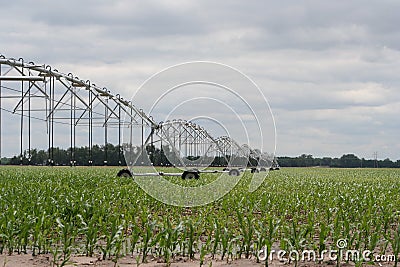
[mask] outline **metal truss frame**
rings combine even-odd
[[[125,99],[119,94],[114,94],[106,88],[97,86],[89,80],[83,80],[71,73],[65,74],[45,64],[36,64],[32,62],[26,62],[23,58],[15,59],[0,55],[0,159],[2,154],[2,119],[3,111],[19,116],[19,135],[20,161],[22,165],[24,151],[28,152],[27,159],[31,161],[32,139],[32,119],[40,120],[46,123],[48,154],[48,165],[54,165],[55,127],[60,124],[69,127],[70,159],[70,166],[76,165],[75,154],[77,127],[84,127],[87,132],[89,155],[88,166],[93,164],[92,152],[94,131],[98,128],[104,128],[104,144],[105,150],[104,165],[107,165],[108,158],[107,149],[110,128],[118,129],[119,164],[122,163],[123,152],[122,145],[132,148],[132,128],[138,126],[142,127],[141,146],[143,152],[149,143],[153,144],[159,141],[161,149],[166,142],[173,149],[175,154],[179,156],[182,166],[187,165],[183,158],[198,157],[213,153],[226,159],[227,163],[232,156],[257,158],[258,162],[268,159],[268,155],[245,145],[241,146],[234,140],[227,136],[215,138],[204,128],[192,122],[184,120],[174,120],[158,123],[131,102]],[[122,128],[131,128],[131,134],[126,143],[122,144]],[[151,134],[144,140],[144,127],[151,127]],[[27,136],[27,142],[24,142],[24,136]],[[159,138],[154,143],[154,137]]]
[[[54,165],[54,129],[57,124],[70,125],[70,145],[71,149],[70,158],[71,165],[75,164],[74,151],[76,140],[76,126],[87,126],[88,137],[89,159],[88,165],[92,165],[93,132],[95,127],[104,128],[104,141],[105,149],[104,164],[107,165],[107,154],[108,132],[109,128],[118,128],[118,145],[121,149],[121,128],[136,125],[157,126],[157,124],[141,110],[134,106],[131,102],[126,100],[118,94],[113,94],[106,88],[100,88],[88,80],[84,81],[70,73],[66,74],[62,73],[48,65],[38,65],[32,62],[25,62],[23,58],[15,59],[0,55],[0,159],[1,157],[1,148],[2,112],[8,112],[20,116],[20,159],[22,164],[22,156],[24,148],[23,135],[27,132],[28,140],[27,148],[29,161],[31,154],[31,119],[38,119],[46,122],[48,143],[48,165]],[[122,151],[120,148],[119,157],[119,162],[122,163]]]

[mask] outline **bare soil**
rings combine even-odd
[[[10,256],[2,254],[0,257],[0,267],[24,267],[31,266],[40,267],[55,266],[52,261],[53,259],[51,255],[43,255],[33,256],[30,254],[12,255]],[[135,258],[127,256],[119,259],[117,264],[110,260],[101,260],[101,258],[93,257],[75,256],[70,258],[69,262],[66,266],[72,267],[73,266],[95,266],[112,267],[116,266],[123,267],[129,267],[138,266]],[[202,266],[225,267],[223,266],[236,267],[265,266],[265,263],[256,263],[256,259],[240,259],[232,261],[211,260],[209,257]],[[200,260],[189,260],[181,258],[182,259],[177,259],[169,265],[172,267],[195,267],[200,266]],[[321,264],[314,262],[299,262],[298,266],[306,267],[305,266],[311,267],[324,266],[336,266],[336,262],[325,262]],[[169,266],[165,263],[154,260],[147,263],[140,263],[139,266],[146,267],[160,267]],[[294,266],[294,264],[287,264],[278,261],[269,262],[269,266],[273,267],[286,266]],[[388,263],[363,264],[363,266],[394,266],[394,262]],[[339,266],[346,267],[354,266],[353,263],[343,263]]]

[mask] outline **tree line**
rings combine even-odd
[[[75,165],[81,166],[90,165],[97,165],[95,166],[107,165],[116,166],[121,165],[125,165],[125,161],[120,147],[112,144],[107,144],[107,146],[103,145],[93,145],[91,149],[87,146],[64,149],[59,147],[56,147],[46,150],[31,149],[31,151],[25,150],[22,155],[16,155],[11,158],[3,158],[1,163],[7,165],[58,165],[62,166]]]
[[[48,165],[67,166],[71,165],[80,166],[85,166],[89,165],[100,166],[106,165],[111,166],[126,166],[126,163],[121,146],[110,144],[105,145],[94,145],[90,150],[87,146],[65,149],[57,147],[52,148],[51,151],[34,149],[24,151],[22,155],[14,156],[11,158],[1,158],[1,164],[6,165]],[[400,160],[392,161],[389,159],[380,160],[359,158],[353,154],[345,154],[339,158],[324,157],[322,158],[315,158],[311,155],[307,154],[303,154],[297,157],[277,157],[278,164],[282,167],[307,167],[318,166],[325,167],[348,168],[400,168]],[[172,166],[166,155],[171,154],[169,147],[164,145],[162,150],[153,146],[149,145],[146,149],[152,164],[156,166]],[[226,166],[227,163],[225,157],[215,157],[210,166]],[[142,155],[137,154],[138,160],[135,165],[141,165],[142,161],[140,160]],[[254,159],[250,159],[250,165],[258,165]],[[140,149],[136,148],[137,153],[140,153]]]
[[[345,154],[338,158],[325,157],[321,158],[315,158],[311,155],[303,154],[301,156],[295,157],[277,157],[278,162],[281,167],[306,167],[319,166],[324,167],[347,168],[400,168],[400,160],[393,161],[388,158],[383,160],[370,159],[360,158],[353,154]]]
[[[1,165],[43,165],[66,166],[86,166],[90,165],[97,166],[127,166],[123,152],[123,148],[117,145],[109,144],[106,145],[94,145],[91,149],[87,146],[64,149],[62,148],[56,147],[46,150],[31,149],[30,151],[25,150],[22,155],[16,155],[10,158],[1,158]],[[172,151],[168,146],[163,146],[162,150],[151,145],[147,145],[146,149],[152,164],[156,166],[172,166],[166,155],[171,157]],[[134,152],[132,158],[138,158],[135,165],[146,165],[143,159],[144,155],[140,154],[141,149],[138,147],[131,148]],[[227,164],[225,158],[221,157],[215,157],[212,161],[211,166],[223,166]]]

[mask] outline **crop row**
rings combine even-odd
[[[234,260],[240,258],[257,258],[259,249],[283,249],[287,251],[310,249],[320,252],[335,244],[338,239],[346,239],[348,249],[370,250],[377,254],[400,254],[400,170],[288,169],[270,173],[262,186],[256,192],[248,193],[249,174],[225,197],[207,206],[189,208],[168,206],[149,197],[130,179],[115,177],[116,168],[73,168],[7,167],[0,170],[0,253],[14,254],[23,253],[51,253],[54,263],[62,265],[68,261],[71,255],[100,255],[105,259],[117,260],[124,255],[133,255],[138,264],[153,258],[161,259],[168,264],[178,257],[195,258],[202,264],[207,257],[225,260]],[[178,179],[176,183],[187,183]],[[186,181],[193,184],[197,181]]]

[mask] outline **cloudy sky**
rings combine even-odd
[[[166,67],[186,61],[197,60],[214,61],[230,65],[242,71],[255,81],[268,99],[275,118],[277,130],[277,155],[297,156],[303,153],[319,156],[340,156],[345,153],[354,153],[360,157],[371,158],[376,150],[379,158],[400,159],[399,124],[400,104],[400,17],[400,2],[387,0],[365,1],[190,1],[177,0],[173,1],[75,1],[17,1],[2,1],[0,21],[0,53],[8,57],[23,58],[28,61],[49,64],[66,73],[70,72],[127,97],[148,77]]]

